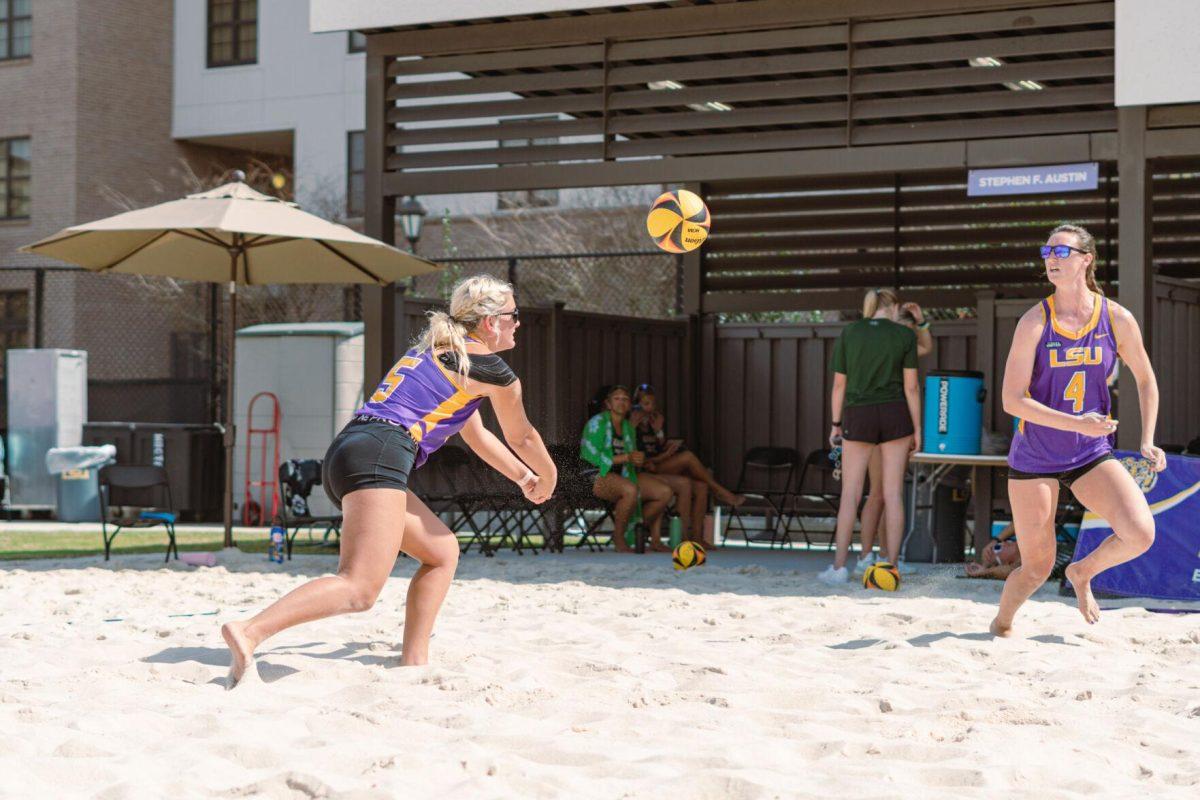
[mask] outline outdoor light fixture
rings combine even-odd
[[[1037,81],[1031,80],[1022,80],[1014,82],[1003,82],[1003,85],[1007,88],[1014,91],[1019,91],[1028,90],[1033,91],[1042,90],[1046,87]],[[968,63],[971,67],[992,68],[1003,66],[1005,63],[1001,59],[994,57],[987,56],[983,57],[975,57],[968,59]]]
[[[396,214],[400,221],[403,232],[410,245],[410,251],[415,253],[416,244],[420,237],[424,219],[427,214],[426,209],[413,197],[406,197],[397,209]]]
[[[703,103],[686,104],[688,108],[698,111],[716,111],[725,112],[733,110],[732,106],[722,102],[716,101],[707,101]],[[685,85],[677,81],[671,80],[661,80],[650,82],[646,84],[649,89],[657,91],[666,90],[679,90],[685,88]]]

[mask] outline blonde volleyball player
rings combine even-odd
[[[1158,387],[1136,320],[1128,311],[1102,295],[1095,281],[1095,239],[1082,227],[1064,224],[1053,230],[1041,253],[1054,294],[1024,314],[1017,325],[1003,378],[1004,411],[1021,420],[1009,452],[1009,490],[1022,564],[1008,576],[991,630],[996,636],[1009,636],[1017,609],[1049,577],[1056,555],[1054,521],[1060,487],[1065,485],[1086,508],[1108,521],[1114,532],[1086,558],[1069,566],[1065,572],[1075,589],[1081,614],[1090,625],[1099,620],[1099,609],[1089,586],[1094,575],[1138,556],[1152,545],[1156,527],[1145,497],[1128,472],[1111,456],[1117,421],[1111,418],[1108,380],[1120,356],[1136,378],[1142,425],[1140,451],[1157,472],[1166,467],[1165,453],[1153,443],[1158,407]]]
[[[431,630],[456,568],[460,549],[455,535],[407,488],[409,474],[456,432],[484,462],[516,483],[531,502],[542,503],[552,495],[557,479],[555,466],[523,407],[520,382],[497,353],[513,348],[519,322],[511,285],[484,274],[460,282],[453,292],[448,313],[434,312],[422,337],[396,364],[329,447],[322,472],[326,494],[344,513],[339,571],[300,586],[249,620],[226,623],[221,632],[232,654],[228,688],[235,686],[253,663],[254,650],[267,638],[295,625],[343,613],[367,611],[374,604],[401,550],[421,562],[409,585],[405,615],[402,664],[427,664]],[[478,410],[485,400],[490,401],[513,453],[483,426]]]

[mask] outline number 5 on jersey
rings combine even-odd
[[[369,401],[371,403],[384,403],[406,378],[404,371],[412,369],[420,363],[420,359],[406,356],[400,360],[384,378],[377,389],[372,395]]]
[[[1072,402],[1072,409],[1073,413],[1078,414],[1083,411],[1086,392],[1086,372],[1082,370],[1074,372],[1063,394],[1063,399]]]

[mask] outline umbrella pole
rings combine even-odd
[[[227,356],[227,373],[224,430],[223,438],[225,470],[223,508],[224,530],[224,548],[231,548],[235,546],[232,534],[233,504],[233,468],[235,437],[234,416],[235,335],[237,310],[236,276],[237,262],[241,250],[237,248],[230,248],[231,262],[230,282],[228,286],[229,300],[229,312],[226,332]]]

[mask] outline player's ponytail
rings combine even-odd
[[[1051,232],[1051,236],[1058,233],[1070,233],[1076,237],[1078,249],[1092,255],[1092,261],[1087,265],[1085,278],[1087,287],[1091,292],[1101,295],[1105,294],[1097,283],[1095,275],[1097,256],[1097,250],[1094,236],[1084,227],[1072,224],[1063,224],[1058,226]]]
[[[452,291],[448,313],[443,311],[432,311],[428,314],[429,324],[418,340],[415,348],[419,351],[433,350],[453,352],[457,357],[459,374],[465,377],[469,372],[470,361],[466,347],[468,334],[478,326],[482,319],[500,313],[512,291],[511,284],[486,274],[473,276],[462,281]]]
[[[863,308],[863,319],[869,319],[874,317],[880,307],[886,309],[898,304],[898,297],[893,290],[885,288],[868,290],[864,297]]]

